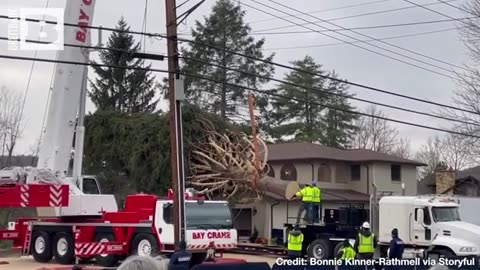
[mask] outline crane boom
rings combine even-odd
[[[85,71],[84,66],[76,65],[70,65],[58,63],[56,67],[51,99],[48,111],[48,116],[44,133],[37,167],[40,169],[48,169],[52,170],[56,173],[67,174],[71,157],[72,143],[74,135],[77,114],[79,107],[83,86],[82,81],[84,77],[83,75]],[[81,46],[87,46],[90,42],[90,30],[84,26],[89,26],[92,22],[94,11],[94,0],[70,0],[66,2],[65,15],[65,23],[78,24],[78,27],[70,27],[66,26],[64,29],[64,40],[68,43]],[[57,53],[57,59],[64,61],[80,62],[84,63],[88,62],[88,50],[77,47],[68,46]]]

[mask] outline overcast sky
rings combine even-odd
[[[276,54],[274,61],[284,63],[303,58],[307,54],[312,56],[328,70],[334,69],[341,77],[351,81],[433,101],[450,104],[455,85],[449,78],[402,63],[348,44],[290,49],[285,48],[340,43],[336,39],[314,32],[276,35],[268,34],[254,36],[257,38],[266,37],[265,49]],[[466,51],[453,22],[444,22],[410,26],[354,30],[374,38],[382,38],[436,31],[439,32],[386,40],[388,42],[407,49],[454,65],[461,66],[469,61]],[[28,154],[30,147],[40,135],[43,117],[53,70],[53,64],[37,62],[34,66],[31,85],[26,98],[24,132],[15,152]],[[328,20],[385,10],[413,6],[402,0],[320,0],[295,0],[295,9],[304,12],[318,12],[311,14],[321,20]],[[343,27],[351,28],[442,20],[447,18],[418,7],[414,7],[395,11],[334,20],[335,26],[327,24],[307,25],[309,29],[324,30],[320,27],[334,28]],[[94,21],[95,26],[114,27],[121,16],[125,17],[132,30],[141,31],[144,18],[145,0],[97,0]],[[26,91],[32,62],[0,59],[0,86],[5,86],[24,95]],[[359,88],[351,87],[350,91],[361,98],[428,112],[438,110],[438,108],[420,103]],[[380,49],[380,47],[450,70],[451,66],[377,42],[376,48],[364,43],[355,43],[359,46],[445,74],[449,72]],[[248,7],[243,6],[247,12],[246,19],[254,31],[292,25],[292,23],[281,20]],[[165,16],[164,1],[150,1],[148,2],[147,21],[147,32],[165,33]],[[381,108],[388,117],[420,124],[442,127],[449,127],[448,122],[389,109]],[[413,146],[417,147],[426,142],[429,136],[443,133],[397,124],[391,124],[399,129],[401,135],[410,138]],[[0,14],[8,15],[8,8],[45,7],[47,0],[0,0]],[[187,19],[186,25],[179,25],[179,33],[188,33],[196,20],[200,20],[210,13],[214,0],[207,1]],[[427,7],[457,18],[466,16],[459,11],[435,0],[411,0],[419,4],[436,3]],[[146,52],[166,53],[166,41],[152,39],[146,41]],[[356,39],[369,39],[351,32],[327,32],[330,36],[350,42]],[[8,50],[7,41],[0,41],[0,54],[27,56],[34,56],[34,51],[13,52]],[[253,6],[282,17],[287,16],[278,11],[267,8],[249,0],[243,0],[239,2]],[[263,3],[289,13],[298,13],[266,0],[258,0]],[[289,31],[294,32],[309,31],[302,27],[296,26],[267,32]],[[296,23],[306,23],[301,18],[310,21],[319,21],[307,15],[299,18],[285,18]],[[66,0],[49,0],[49,7],[64,7]],[[2,37],[7,36],[7,21],[0,19],[0,32]],[[54,59],[55,53],[51,52],[38,52],[37,57]],[[154,61],[153,68],[166,68],[166,63]],[[198,1],[192,0],[180,9],[179,14]],[[285,71],[277,67],[275,77],[282,78]],[[465,0],[452,0],[451,4],[458,6]],[[353,102],[357,107],[363,109],[368,104]],[[290,0],[274,0],[284,4],[294,2]],[[95,108],[89,103],[87,109],[92,112]],[[94,32],[92,36],[95,44],[98,35]],[[156,80],[160,81],[164,75],[159,73]],[[92,53],[91,58],[96,60],[97,54]],[[339,33],[350,36],[354,39],[343,36]],[[109,33],[104,33],[105,41]],[[38,39],[33,34],[30,39]],[[90,78],[94,76],[90,70]],[[164,102],[161,107],[166,108]]]

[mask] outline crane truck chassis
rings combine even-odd
[[[392,228],[398,228],[399,236],[405,243],[404,258],[468,257],[480,257],[480,226],[461,221],[458,213],[459,205],[454,197],[439,195],[405,196],[395,196],[390,192],[376,192],[371,197],[369,209],[349,206],[334,210],[329,208],[324,212],[337,211],[338,219],[327,221],[322,225],[300,225],[300,229],[304,235],[302,252],[304,256],[319,259],[332,259],[341,247],[344,240],[348,238],[352,246],[362,222],[370,220],[372,230],[378,238],[377,254],[381,257],[387,257]],[[284,226],[283,239],[287,239],[288,232],[292,229],[295,224],[286,222]],[[239,248],[251,252],[255,250],[255,246],[238,244]],[[268,247],[256,247],[259,252],[265,253]],[[270,250],[280,254],[278,246]]]
[[[21,218],[9,223],[7,230],[0,230],[0,240],[8,240],[13,241],[13,249],[21,250],[22,255],[32,255],[37,262],[46,263],[54,258],[59,264],[71,264],[77,259],[84,261],[95,259],[96,263],[105,267],[112,267],[119,261],[131,255],[150,256],[156,256],[161,252],[170,253],[174,251],[173,240],[173,215],[171,198],[161,199],[154,195],[140,194],[127,196],[123,210],[112,212],[103,212],[100,217],[71,216],[28,218]],[[187,230],[186,238],[187,249],[194,254],[192,264],[202,263],[208,249],[212,247],[220,251],[235,248],[237,243],[237,232],[233,228],[230,209],[226,201],[205,201],[201,198],[186,196],[186,208]],[[0,187],[0,193],[4,190],[22,190],[18,187],[9,185]],[[32,207],[49,207],[49,201],[33,204]],[[9,206],[14,207],[19,203],[14,200]],[[47,191],[50,185],[43,185]],[[8,206],[4,201],[3,207]],[[217,213],[207,215],[204,213]]]

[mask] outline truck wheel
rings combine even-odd
[[[201,252],[199,253],[193,253],[191,259],[190,263],[190,267],[192,268],[196,265],[203,263],[203,262],[206,258],[207,257],[207,253],[205,252]]]
[[[66,265],[67,264],[72,264],[74,260],[74,240],[72,234],[64,232],[60,232],[55,235],[55,236],[53,240],[53,251],[55,259],[58,263]]]
[[[119,257],[118,255],[110,254],[102,254],[95,256],[96,263],[104,267],[111,267],[115,266],[118,262],[119,261]],[[115,241],[115,237],[111,234],[106,234],[100,233],[95,236],[94,241],[97,242],[111,242]]]
[[[312,242],[311,242],[307,249],[307,254],[309,258],[322,259],[329,259],[331,255],[331,247],[329,241],[324,239],[318,239]]]
[[[343,246],[343,242],[340,242],[336,244],[334,250],[334,254],[332,255],[337,256],[338,253]]]
[[[145,256],[149,256],[154,257],[159,255],[158,248],[157,239],[153,236],[154,235],[141,233],[136,235],[133,239],[131,243],[131,248],[130,252],[132,255]]]
[[[42,263],[46,263],[50,261],[53,257],[52,248],[52,243],[50,235],[48,233],[40,231],[34,231],[32,235],[32,240],[31,247],[33,258],[38,262]]]

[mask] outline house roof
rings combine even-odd
[[[352,202],[368,202],[370,197],[366,194],[351,190],[337,189],[328,189],[322,188],[321,191],[321,201],[339,202],[343,202],[347,203]],[[267,192],[265,195],[274,199],[279,200],[286,200],[285,198],[272,193]]]
[[[480,180],[480,166],[478,166],[470,168],[460,171],[457,172],[456,177],[457,180],[464,179],[470,177],[472,177],[476,179],[476,180]]]
[[[446,191],[448,191],[463,183],[467,180],[473,180],[480,181],[480,166],[473,167],[463,170],[456,173],[455,185]],[[435,174],[431,174],[426,176],[418,182],[417,188],[419,193],[435,193],[436,183]]]
[[[408,164],[419,166],[426,166],[426,164],[417,161],[400,158],[392,155],[377,152],[364,149],[358,149],[344,150],[306,142],[297,142],[293,143],[287,143],[271,144],[267,145],[268,149],[268,161],[302,160],[316,160],[320,159],[327,160],[333,160],[351,162],[371,162],[375,161]]]

